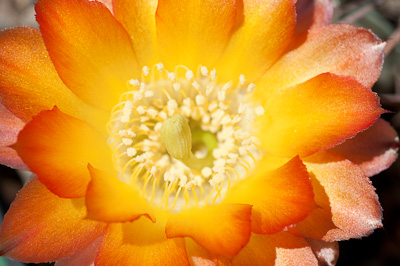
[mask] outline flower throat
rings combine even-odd
[[[228,189],[236,182],[247,175],[260,156],[259,140],[251,134],[252,123],[256,117],[264,114],[264,109],[260,106],[253,106],[249,99],[255,88],[254,83],[247,84],[244,76],[240,75],[237,82],[218,83],[216,70],[209,71],[204,65],[199,67],[196,74],[184,66],[176,66],[174,73],[164,69],[163,64],[159,63],[151,68],[144,66],[141,79],[133,79],[127,82],[127,91],[121,95],[120,102],[112,109],[110,121],[106,124],[109,135],[108,142],[111,147],[113,163],[119,174],[119,179],[136,187],[147,200],[164,209],[175,212],[191,206],[202,206],[219,202]]]

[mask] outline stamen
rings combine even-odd
[[[250,95],[255,89],[255,84],[248,84],[244,75],[240,75],[237,79],[223,83],[218,83],[216,69],[210,70],[205,66],[199,66],[196,70],[196,74],[185,66],[179,65],[170,73],[161,62],[150,67],[144,65],[141,77],[126,81],[127,91],[120,96],[120,102],[112,108],[110,119],[106,126],[109,133],[107,140],[112,150],[112,160],[122,181],[138,187],[142,192],[143,197],[152,203],[170,211],[178,211],[188,206],[213,204],[222,199],[227,190],[246,175],[263,153],[258,141],[250,132],[251,119],[266,113],[262,106],[254,106],[249,100]]]

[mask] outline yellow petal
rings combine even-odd
[[[210,0],[197,1],[197,0],[180,1],[170,0],[159,0],[156,18],[157,27],[158,45],[162,62],[170,69],[174,69],[176,65],[183,64],[195,71],[200,64],[211,67],[221,54],[230,36],[232,27],[236,17],[236,1],[232,0],[224,0],[220,1]]]
[[[291,40],[295,27],[296,19],[294,1],[290,0],[267,1],[263,0],[245,0],[243,1],[238,1],[238,16],[234,27],[232,36],[222,57],[217,65],[217,72],[220,78],[224,80],[230,80],[234,77],[239,77],[240,74],[244,74],[247,80],[251,82],[262,76],[265,72],[279,57]]]
[[[156,25],[156,13],[158,1],[156,0],[137,0],[133,1],[129,0],[113,0],[114,14],[117,20],[120,21],[129,34],[132,44],[140,66],[146,65],[150,66],[158,62],[157,40]]]
[[[251,230],[251,222],[250,218],[251,212],[251,206],[243,204],[219,204],[214,206],[209,206],[201,208],[195,208],[184,210],[171,216],[166,225],[166,234],[168,238],[179,237],[190,237],[209,251],[215,254],[232,257],[235,255],[245,246],[249,239]]]
[[[110,175],[103,171],[96,169],[89,165],[90,174],[92,179],[88,186],[86,197],[86,203],[89,218],[111,223],[112,222],[123,222],[136,220],[143,215],[155,222],[156,218],[153,209],[145,199],[140,194],[135,188],[121,181],[115,176]]]

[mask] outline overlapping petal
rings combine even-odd
[[[184,239],[179,238],[173,239],[167,239],[164,232],[165,224],[159,220],[154,224],[147,218],[143,217],[132,223],[121,223],[109,225],[95,262],[96,266],[121,265],[143,265],[156,266],[160,265],[171,266],[180,265],[184,266],[189,264],[185,247]]]
[[[123,222],[136,220],[143,215],[155,222],[156,218],[152,208],[139,192],[137,189],[121,181],[115,176],[109,174],[103,171],[96,169],[89,165],[89,169],[91,177],[91,181],[88,186],[86,196],[86,204],[89,218],[110,223],[115,222]]]
[[[199,65],[212,66],[222,53],[230,37],[231,31],[234,24],[237,12],[236,7],[236,1],[232,0],[228,0],[216,1],[212,0],[196,1],[185,1],[159,0],[156,16],[157,34],[161,60],[171,69],[178,65],[182,64],[195,71]]]
[[[100,237],[93,242],[83,249],[79,250],[69,257],[63,259],[56,262],[54,266],[70,266],[74,265],[85,266],[92,266],[98,251],[100,245],[102,241],[102,237]]]
[[[220,78],[224,80],[230,80],[233,78],[238,78],[242,73],[251,82],[262,76],[265,72],[279,57],[286,47],[290,42],[295,29],[295,1],[289,0],[269,1],[261,0],[253,1],[251,0],[237,1],[238,9],[238,15],[232,32],[232,36],[226,48],[222,57],[218,63],[217,68]]]
[[[67,257],[84,248],[102,235],[105,229],[105,224],[100,223],[84,219],[86,212],[83,199],[64,199],[60,198],[49,191],[35,178],[21,190],[8,211],[4,218],[0,233],[0,255],[8,256],[21,261],[32,262],[49,262],[61,259]]]
[[[75,0],[68,1],[58,0],[39,0],[36,6],[36,16],[47,49],[57,71],[64,83],[77,95],[85,101],[98,107],[109,109],[117,103],[120,96],[127,88],[127,82],[139,74],[136,60],[129,36],[123,27],[116,20],[105,6],[97,1]]]
[[[23,160],[28,166],[30,170],[34,172],[42,183],[46,185],[49,190],[62,197],[73,198],[85,196],[87,186],[90,180],[90,176],[86,166],[89,163],[106,170],[113,169],[111,162],[111,154],[104,138],[92,127],[86,123],[80,120],[67,115],[58,110],[58,107],[50,111],[43,111],[24,127],[18,137],[18,142],[13,146]]]
[[[283,166],[272,172],[265,172],[262,168],[258,168],[256,173],[240,182],[229,190],[224,201],[231,203],[241,203],[253,205],[252,212],[252,231],[261,234],[269,234],[276,233],[284,229],[285,227],[303,220],[315,207],[312,188],[308,173],[304,165],[298,157],[296,157]]]
[[[327,242],[319,240],[311,239],[306,239],[310,246],[317,259],[318,259],[319,265],[333,266],[336,265],[339,255],[339,246],[338,242]]]
[[[195,242],[192,238],[186,237],[185,240],[185,244],[188,257],[190,264],[190,265],[199,266],[217,266],[212,260],[208,251],[204,248]]]
[[[27,27],[8,29],[0,32],[0,76],[0,91],[1,103],[9,110],[24,121],[28,121],[42,110],[50,110],[55,104],[64,112],[68,114],[90,122],[97,125],[104,124],[105,119],[107,119],[103,113],[86,104],[75,95],[66,87],[58,76],[50,59],[43,42],[40,31],[36,29]]]
[[[332,0],[298,0],[296,3],[296,34],[300,34],[314,27],[321,26],[330,25],[333,13],[333,9]]]
[[[304,238],[296,237],[286,232],[281,232],[273,235],[262,235],[252,234],[249,242],[237,256],[231,260],[220,257],[215,258],[215,261],[221,266],[241,266],[252,265],[256,266],[273,265],[285,266],[290,265],[302,265],[307,266],[318,265],[318,261],[313,253],[311,248]]]
[[[330,24],[332,18],[333,12],[333,5],[331,0],[300,0],[296,2],[296,27],[295,34],[292,41],[286,50],[286,53],[297,48],[306,41],[310,29],[322,26],[326,26]]]
[[[353,138],[334,148],[331,151],[342,156],[359,165],[367,176],[373,176],[386,169],[396,160],[398,156],[397,152],[399,147],[399,142],[397,132],[391,127],[389,123],[382,119],[378,119],[370,128],[358,134]]]
[[[181,237],[190,237],[205,248],[212,253],[229,257],[235,256],[247,243],[250,237],[251,229],[251,206],[244,204],[221,204],[213,206],[209,206],[202,208],[195,208],[184,210],[171,216],[167,222],[165,231],[168,238]]]
[[[308,169],[318,182],[323,190],[314,189],[315,200],[320,209],[315,214],[314,212],[302,222],[290,230],[304,236],[320,239],[327,241],[337,241],[369,235],[375,229],[381,227],[382,212],[375,190],[370,181],[359,167],[350,161],[332,153],[325,151],[304,159]]]
[[[130,37],[139,65],[146,65],[150,66],[158,62],[157,38],[156,21],[155,13],[156,13],[158,2],[157,0],[141,0],[137,1],[121,0],[114,0],[113,2],[116,19],[121,22],[121,23],[127,31]]]
[[[379,76],[383,61],[383,49],[385,44],[376,37],[371,31],[353,26],[349,25],[328,25],[330,26],[314,27],[308,32],[307,39],[304,44],[284,55],[267,72],[258,83],[258,86],[266,89],[262,94],[270,95],[282,89],[290,87],[304,82],[326,72],[330,72],[339,75],[352,76],[363,85],[369,88],[373,85]]]
[[[259,135],[263,147],[272,154],[289,157],[297,155],[306,156],[320,150],[327,149],[341,143],[372,125],[383,111],[380,106],[377,95],[351,78],[324,73],[306,82],[280,92],[266,100],[264,105],[265,113],[261,118]]]
[[[10,112],[2,105],[0,103],[0,163],[8,166],[14,168],[27,170],[27,166],[23,163],[22,159],[18,156],[17,152],[9,146],[15,143],[17,139],[17,136],[20,130],[24,127],[25,123]]]

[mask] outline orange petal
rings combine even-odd
[[[184,210],[171,216],[168,221],[166,227],[165,232],[168,238],[181,237],[190,237],[209,251],[215,254],[232,257],[234,256],[245,246],[249,239],[251,231],[251,206],[243,204],[217,204],[219,205],[209,206],[201,208],[195,208]]]
[[[239,77],[240,74],[244,74],[248,81],[253,81],[262,76],[265,72],[279,57],[286,47],[290,42],[295,29],[296,20],[295,7],[294,1],[282,0],[277,1],[247,0],[237,2],[238,8],[238,16],[233,31],[232,37],[229,42],[221,59],[217,65],[217,72],[222,79],[230,79],[233,77]]]
[[[71,90],[85,101],[98,107],[111,108],[117,103],[121,94],[125,92],[128,80],[138,75],[138,70],[135,57],[129,36],[123,28],[104,5],[96,1],[76,0],[67,1],[61,0],[39,0],[36,5],[36,17],[40,27],[42,35],[50,56],[60,77]]]
[[[311,248],[307,242],[302,238],[297,238],[288,233],[284,232],[275,236],[277,249],[276,250],[276,255],[275,266],[298,265],[317,266],[319,265],[318,261],[313,253]]]
[[[103,113],[86,104],[68,89],[59,78],[49,57],[39,30],[27,27],[8,29],[0,32],[0,96],[2,104],[18,117],[25,121],[29,121],[35,115],[41,111],[51,109],[55,104],[64,112],[68,114],[90,122],[96,123],[100,120],[108,119]]]
[[[326,241],[338,241],[353,238],[359,238],[370,234],[375,229],[382,226],[382,211],[375,190],[370,181],[358,166],[351,162],[337,155],[324,151],[304,159],[308,169],[316,178],[325,191],[325,195],[316,194],[316,202],[322,209],[329,210],[330,208],[331,217],[321,215],[313,217],[312,215],[308,218],[290,230],[306,237],[312,237],[321,238]],[[323,224],[326,223],[326,219],[332,219],[333,224],[338,228],[324,228],[329,230],[322,237],[314,232]],[[324,196],[328,198],[328,202],[323,200]]]
[[[2,105],[0,103],[0,164],[6,165],[13,168],[22,169],[27,170],[28,168],[23,162],[21,158],[18,155],[16,151],[8,146],[15,143],[17,139],[17,136],[20,130],[24,127],[25,123],[15,116]]]
[[[359,165],[367,176],[373,176],[386,169],[398,158],[397,152],[399,147],[399,142],[397,132],[391,127],[389,123],[382,119],[378,119],[370,128],[358,134],[353,138],[334,148],[331,151],[342,156]]]
[[[139,0],[135,1],[123,0],[115,0],[113,1],[116,19],[122,24],[129,34],[135,52],[138,59],[139,65],[146,65],[150,66],[156,63],[158,58],[156,24],[156,15],[155,17],[158,1],[156,0]]]
[[[192,238],[186,237],[185,240],[185,244],[188,257],[191,266],[217,266],[212,260],[207,250],[195,242]]]
[[[219,266],[231,265],[234,266],[257,265],[274,265],[278,266],[297,265],[317,266],[318,264],[317,260],[306,240],[302,238],[296,237],[286,232],[280,232],[280,233],[269,235],[262,235],[252,234],[249,242],[236,257],[231,260],[219,257],[215,259]]]
[[[155,222],[155,216],[151,206],[148,203],[140,194],[138,190],[131,186],[121,181],[115,176],[108,174],[89,165],[90,174],[92,179],[88,186],[86,197],[86,204],[89,218],[106,222],[123,222],[136,220],[143,215]]]
[[[264,148],[273,154],[282,156],[291,157],[296,155],[307,156],[317,151],[330,148],[343,142],[373,124],[383,111],[380,107],[377,95],[351,78],[324,73],[306,82],[281,92],[269,98],[264,106],[266,113],[261,119],[260,139]]]
[[[311,247],[313,252],[318,260],[319,264],[319,265],[323,265],[332,266],[336,265],[339,255],[339,246],[338,242],[327,242],[319,240],[311,239],[306,239],[309,244]]]
[[[196,1],[192,0],[186,1],[159,0],[156,17],[158,44],[162,61],[171,69],[180,64],[185,65],[195,71],[199,64],[210,66],[214,64],[223,51],[230,36],[232,27],[236,17],[236,1],[230,0],[216,1],[212,0]]]
[[[105,228],[105,224],[91,221],[84,219],[86,212],[83,199],[62,199],[53,194],[35,178],[21,190],[5,216],[0,232],[0,254],[20,261],[37,263],[42,262],[48,262],[63,259],[86,247],[102,234]]]
[[[62,197],[71,198],[83,197],[85,195],[87,186],[90,180],[90,176],[86,165],[90,163],[103,169],[113,169],[109,148],[106,144],[105,139],[94,129],[86,123],[63,113],[56,108],[50,111],[44,111],[35,117],[25,127],[20,133],[18,137],[18,142],[13,146],[23,160],[29,167],[29,169],[37,175],[40,181],[50,190],[57,195]]]
[[[112,14],[113,12],[113,0],[95,0],[102,3],[109,9]]]
[[[339,75],[352,76],[359,82],[370,89],[379,77],[383,62],[383,52],[384,44],[371,31],[361,28],[357,28],[353,25],[341,25],[334,25],[312,28],[308,33],[306,42],[298,48],[286,54],[272,67],[268,71],[264,77],[259,81],[258,87],[266,89],[261,94],[269,94],[267,96],[283,88],[287,88],[306,81],[315,77],[322,73],[329,72]]]
[[[100,245],[102,241],[102,237],[100,237],[83,249],[79,250],[71,256],[67,258],[57,261],[54,266],[75,266],[73,265],[80,266],[92,266],[94,262],[96,256]]]
[[[314,174],[309,174],[312,182],[315,203],[319,206],[313,210],[305,219],[296,225],[296,227],[290,227],[289,231],[297,235],[312,238],[318,239],[322,239],[327,233],[329,231],[337,228],[332,219],[332,213],[330,205],[329,197],[326,193],[326,191]]]
[[[95,262],[95,266],[122,265],[136,265],[157,266],[161,265],[166,266],[173,266],[180,265],[184,266],[189,264],[185,248],[185,244],[183,239],[167,239],[165,235],[164,228],[165,224],[160,224],[160,221],[154,224],[148,219],[141,218],[132,223],[124,223],[112,224],[109,226]]]
[[[262,163],[260,163],[254,175],[246,178],[233,187],[228,191],[224,201],[238,203],[243,203],[253,205],[252,214],[252,231],[261,234],[270,234],[278,232],[282,230],[289,225],[294,224],[304,219],[315,207],[312,189],[308,174],[304,165],[297,156],[283,166],[272,172],[267,172],[262,169]]]

